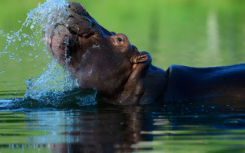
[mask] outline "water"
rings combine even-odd
[[[15,99],[9,104],[3,105],[3,108],[24,107],[22,106],[36,107],[40,107],[51,106],[60,108],[60,106],[64,106],[64,102],[66,98],[66,100],[74,102],[76,101],[79,106],[92,105],[97,103],[95,99],[97,93],[95,88],[91,95],[87,92],[83,92],[87,94],[81,94],[82,91],[79,91],[79,86],[76,79],[74,80],[68,70],[58,65],[57,61],[53,59],[52,63],[48,64],[48,70],[45,70],[45,72],[35,79],[33,78],[25,81],[27,84],[27,88],[23,99]],[[59,22],[60,18],[55,17],[58,16],[69,16],[65,9],[68,4],[63,0],[46,0],[44,4],[39,3],[38,7],[32,10],[28,13],[25,21],[22,25],[20,29],[16,32],[11,31],[12,34],[7,33],[2,35],[7,38],[6,39],[7,44],[2,53],[10,53],[9,58],[15,60],[14,54],[10,51],[6,51],[10,45],[16,45],[13,43],[17,41],[21,42],[21,47],[27,46],[31,46],[33,50],[37,50],[37,47],[44,43],[44,39],[50,35],[49,31],[48,33],[49,28]],[[22,32],[24,27],[30,28],[32,32],[31,34],[27,34]],[[35,37],[41,34],[45,37],[35,41]],[[50,58],[50,57],[46,48],[45,48],[40,50],[42,52],[46,52],[47,57]],[[29,53],[29,57],[33,57],[33,53]],[[34,103],[29,104],[29,101],[34,101]],[[70,58],[66,58],[66,62],[68,62]],[[22,60],[19,56],[18,62]],[[34,57],[38,59],[38,54]],[[69,43],[69,37],[67,41]],[[65,42],[67,45],[70,45]]]
[[[62,1],[50,1],[33,10],[40,0],[34,0],[23,4],[18,1],[0,1],[0,13],[5,15],[0,16],[0,34],[10,38],[5,45],[5,39],[0,38],[0,89],[0,152],[6,153],[15,152],[105,152],[166,152],[170,153],[211,152],[244,152],[245,147],[244,126],[244,99],[207,99],[202,101],[190,102],[179,104],[163,104],[159,106],[134,106],[128,107],[96,105],[96,90],[84,91],[77,90],[77,80],[72,80],[69,73],[54,61],[43,44],[41,28],[47,25],[48,20],[41,20],[34,18],[35,12],[42,11],[39,17],[49,15],[49,10],[41,11],[50,8],[56,10],[65,5]],[[178,64],[194,66],[211,66],[235,64],[245,61],[244,50],[245,26],[244,17],[245,13],[244,2],[232,0],[213,1],[191,0],[187,1],[171,0],[149,2],[143,0],[129,1],[117,1],[83,0],[82,2],[89,12],[100,24],[112,31],[126,33],[131,42],[141,50],[146,50],[150,52],[153,58],[153,62],[159,67],[166,69],[170,64]],[[26,14],[24,10],[25,6],[32,7],[33,13],[29,11],[28,20],[24,19]],[[54,3],[61,4],[54,7]],[[22,24],[22,31],[19,30]],[[10,10],[15,10],[12,14]]]
[[[39,41],[35,41],[35,37],[43,33],[45,37],[48,36],[48,31],[50,27],[51,26],[58,22],[59,19],[54,17],[58,16],[65,15],[69,16],[65,10],[66,5],[67,7],[67,3],[63,0],[46,0],[44,4],[39,3],[38,7],[32,10],[28,13],[27,12],[27,17],[25,21],[22,25],[20,29],[16,32],[11,31],[11,33],[6,33],[6,34],[1,31],[1,33],[6,39],[7,44],[4,49],[3,53],[7,50],[10,45],[15,45],[14,43],[17,41],[22,42],[20,47],[28,46],[32,46],[35,51],[39,45],[44,41],[44,38]],[[29,27],[31,31],[33,31],[30,35],[22,32],[24,27]]]
[[[245,123],[244,114],[239,114],[245,109],[217,113],[201,114],[189,113],[196,110],[195,106],[187,111],[173,111],[174,106],[146,106],[118,107],[114,106],[100,107],[92,106],[94,107],[85,107],[77,110],[57,111],[33,111],[29,112],[15,111],[1,112],[0,123],[0,144],[1,152],[50,152],[108,152],[167,152],[220,152],[241,152],[245,149],[244,140],[245,140],[243,127]]]

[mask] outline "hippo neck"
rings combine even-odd
[[[145,87],[144,90],[144,94],[142,95],[138,104],[143,105],[147,104],[160,102],[163,101],[165,91],[166,91],[168,81],[168,77],[165,71],[164,70],[153,65],[151,65],[147,71],[146,75],[144,77],[144,82]]]
[[[107,102],[118,105],[135,105],[139,104],[141,105],[153,103],[161,99],[163,99],[163,97],[167,82],[167,76],[165,72],[165,71],[150,64],[147,65],[143,63],[139,63],[135,69],[132,72],[130,76],[125,84],[123,89],[122,90],[119,94],[117,94],[116,98],[110,100],[106,99]]]

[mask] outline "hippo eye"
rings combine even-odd
[[[122,38],[116,38],[119,40],[117,41],[121,43],[123,41]]]

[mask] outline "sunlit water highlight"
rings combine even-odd
[[[47,70],[36,79],[32,78],[26,81],[28,86],[24,95],[23,99],[15,99],[10,102],[5,100],[0,101],[1,105],[0,106],[5,108],[20,107],[56,107],[66,107],[66,105],[72,105],[74,104],[79,106],[92,105],[96,104],[95,98],[97,93],[96,90],[84,91],[80,91],[77,81],[73,79],[69,71],[59,65],[55,59],[50,63],[48,65],[49,69]],[[6,39],[6,46],[2,52],[0,52],[0,56],[4,54],[9,54],[9,58],[14,60],[21,61],[21,57],[14,57],[14,54],[11,54],[11,51],[7,51],[8,47],[15,44],[17,41],[21,42],[21,47],[27,46],[32,47],[34,51],[44,42],[44,38],[51,34],[47,32],[52,26],[59,22],[60,18],[57,18],[57,16],[67,16],[69,15],[65,8],[68,4],[63,0],[46,0],[44,4],[39,3],[38,7],[32,10],[28,13],[25,21],[17,32],[12,32],[13,34],[4,33],[2,29],[0,32]],[[22,32],[25,27],[30,28],[32,33],[29,34]],[[42,48],[40,52],[46,52],[47,57],[50,58],[50,57],[46,48]],[[40,35],[45,35],[41,40],[35,41],[35,39]],[[34,58],[38,58],[37,54]],[[67,59],[66,62],[67,62],[71,59]]]

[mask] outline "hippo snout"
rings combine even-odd
[[[69,5],[68,5],[66,9],[67,15],[61,16],[61,21],[62,22],[58,23],[66,27],[70,32],[70,33],[75,34],[82,37],[88,37],[88,35],[92,35],[95,31],[95,24],[96,24],[92,18],[87,12],[84,7],[80,4],[75,2],[68,2]]]
[[[70,57],[72,53],[76,53],[79,49],[83,45],[80,40],[86,39],[87,38],[95,34],[97,30],[96,21],[92,18],[81,4],[74,2],[68,2],[68,4],[66,8],[65,9],[64,13],[61,13],[61,15],[57,16],[57,23],[56,23],[49,28],[48,33],[49,34],[46,34],[45,42],[52,56],[56,59],[58,59],[58,62],[63,65],[65,64],[65,60]]]
[[[85,16],[89,16],[89,15],[85,8],[82,4],[74,2],[68,2],[68,4],[67,8],[71,9],[72,11],[78,14],[85,15]]]
[[[71,52],[75,53],[77,52],[81,52],[81,47],[88,44],[89,41],[92,41],[92,36],[96,36],[96,38],[100,38],[102,39],[108,36],[113,36],[114,34],[110,32],[100,25],[94,20],[92,16],[90,16],[83,5],[79,3],[75,2],[67,2],[68,4],[64,11],[61,15],[57,16],[58,22],[50,27],[46,36],[45,40],[47,46],[54,58],[58,59],[59,62],[63,65],[64,61],[67,57],[64,55],[68,56],[72,53]]]

